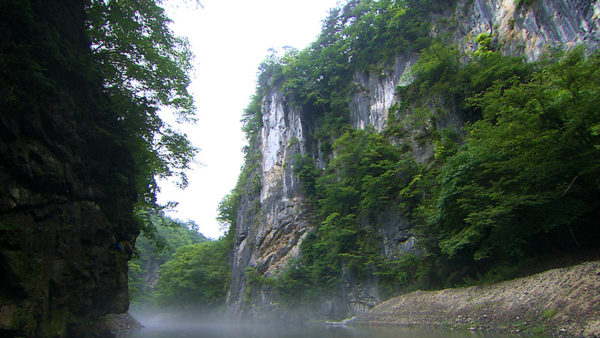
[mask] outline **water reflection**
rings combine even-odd
[[[362,337],[401,338],[438,338],[447,337],[454,338],[477,337],[492,338],[507,337],[499,335],[474,333],[458,331],[384,327],[353,327],[320,325],[322,324],[301,325],[281,323],[277,324],[223,322],[218,320],[206,321],[178,321],[161,319],[142,321],[145,328],[130,337],[148,337],[152,338],[167,337],[231,338],[274,338],[278,337],[289,338],[303,337],[322,338],[347,338]]]

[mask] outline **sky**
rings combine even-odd
[[[194,125],[178,125],[179,129],[187,134],[192,144],[200,150],[188,174],[189,184],[185,190],[178,189],[172,182],[162,181],[159,203],[174,201],[180,204],[173,210],[166,213],[170,216],[185,221],[194,221],[199,227],[199,231],[209,238],[218,238],[222,233],[216,220],[218,204],[235,186],[243,160],[242,148],[246,143],[241,127],[240,121],[243,111],[255,90],[258,67],[269,53],[269,49],[281,50],[286,45],[302,50],[315,40],[330,9],[338,5],[338,0],[201,0],[203,8],[193,5],[193,1],[175,7],[174,2],[165,2],[168,15],[173,21],[171,27],[176,35],[188,37],[194,53],[192,83],[189,89],[196,102],[198,122]]]

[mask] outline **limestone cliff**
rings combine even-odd
[[[303,193],[298,177],[294,172],[294,155],[310,155],[318,167],[324,168],[328,161],[313,133],[320,128],[317,121],[291,96],[275,81],[262,99],[262,127],[256,140],[250,145],[248,166],[258,160],[249,176],[255,179],[247,180],[238,210],[237,231],[234,243],[233,264],[229,304],[235,313],[254,313],[279,309],[277,296],[267,287],[254,286],[249,282],[250,274],[256,273],[260,276],[276,276],[289,260],[300,255],[300,244],[310,230],[315,226],[310,206]],[[535,60],[550,46],[565,47],[582,43],[597,47],[600,37],[600,2],[582,0],[576,1],[559,0],[516,2],[512,0],[462,0],[449,7],[444,15],[432,15],[432,36],[450,31],[453,41],[464,50],[476,50],[474,38],[482,33],[493,33],[495,44],[506,54],[523,54],[529,60]],[[397,54],[392,65],[374,65],[379,71],[356,71],[351,77],[356,89],[347,100],[349,108],[348,120],[351,126],[359,129],[372,128],[380,132],[386,128],[390,108],[397,102],[396,87],[412,82],[410,68],[418,59],[418,53]],[[313,317],[340,314],[350,315],[368,310],[381,300],[376,278],[359,283],[349,274],[344,274],[344,288],[337,293],[323,298]],[[417,239],[412,234],[410,224],[392,208],[387,208],[377,218],[384,256],[394,252],[411,252]],[[405,140],[413,150],[417,161],[425,162],[433,156],[433,145],[416,142],[410,135]],[[463,122],[460,116],[451,113],[436,122],[442,126],[461,126]],[[454,22],[453,28],[448,28],[448,22]]]
[[[275,273],[283,267],[289,258],[299,255],[299,243],[310,228],[310,218],[304,204],[304,199],[301,192],[299,179],[292,172],[293,155],[303,154],[307,151],[305,145],[305,126],[302,122],[300,111],[287,103],[282,93],[275,89],[268,92],[263,101],[263,127],[258,138],[260,163],[250,175],[256,178],[248,182],[238,210],[237,232],[235,237],[232,285],[229,297],[230,303],[237,312],[244,308],[244,293],[248,293],[245,272],[247,268],[256,268],[262,274]]]
[[[132,168],[133,160],[121,142],[127,134],[119,127],[102,91],[102,84],[91,58],[84,22],[84,2],[80,0],[50,1],[20,1],[2,1],[0,8],[0,26],[3,33],[0,42],[0,99],[2,110],[0,118],[0,276],[0,335],[48,337],[63,336],[104,336],[108,333],[96,326],[99,317],[109,313],[123,313],[128,309],[127,270],[128,255],[116,243],[133,242],[139,230],[132,214],[136,196]]]

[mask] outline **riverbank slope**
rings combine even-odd
[[[477,286],[436,291],[418,291],[393,298],[380,304],[367,313],[354,320],[354,324],[367,325],[424,326],[462,328],[477,330],[550,335],[566,335],[596,337],[600,336],[600,261],[592,261],[570,267],[551,270],[530,276],[490,285]]]

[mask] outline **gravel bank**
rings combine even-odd
[[[490,285],[434,291],[417,291],[394,298],[380,304],[367,313],[355,319],[352,323],[364,325],[431,326],[525,334],[600,337],[600,261],[593,261],[566,268],[554,269],[531,276]]]

